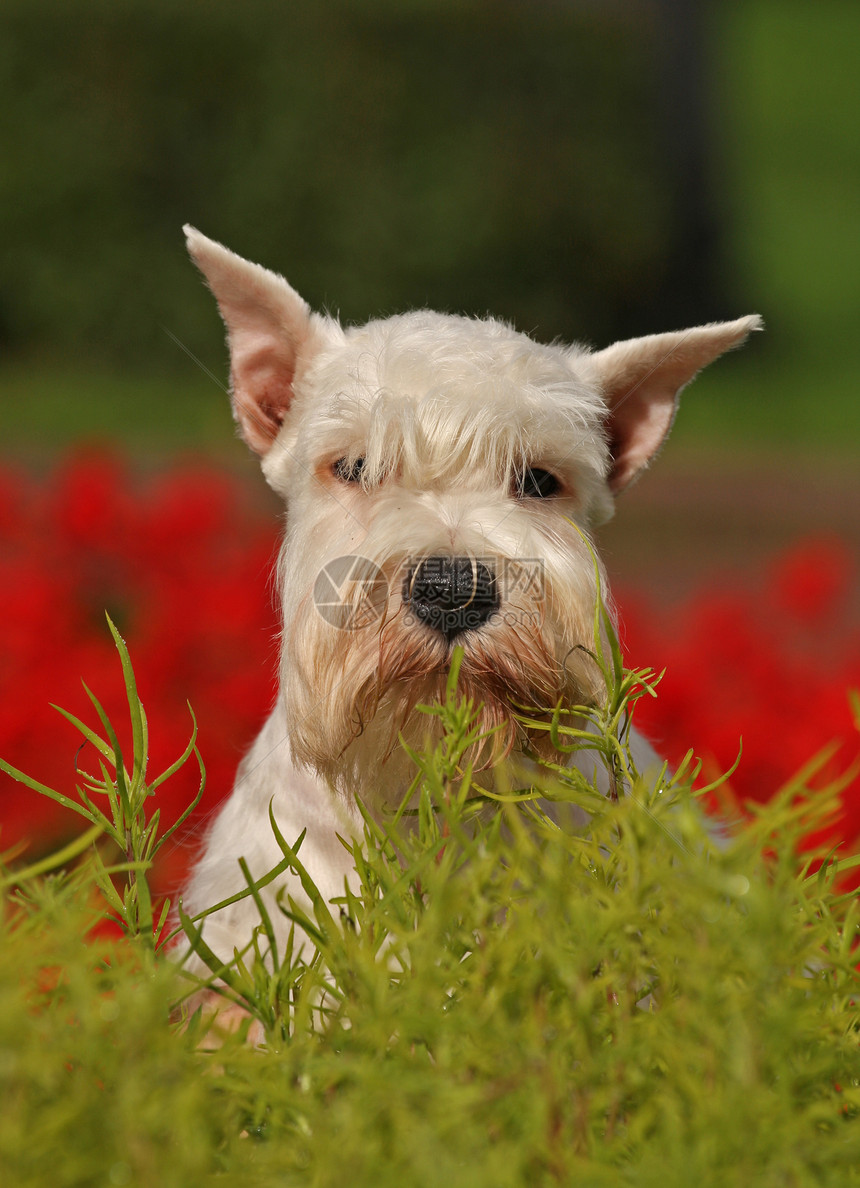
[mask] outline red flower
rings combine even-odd
[[[709,778],[730,768],[743,741],[743,758],[730,784],[739,798],[765,801],[834,739],[842,744],[840,751],[818,774],[819,787],[850,769],[860,752],[847,694],[850,688],[860,688],[860,624],[851,613],[848,592],[857,582],[849,550],[836,539],[800,542],[770,569],[763,584],[745,593],[728,590],[698,593],[685,607],[666,612],[633,597],[621,599],[628,656],[632,663],[666,666],[658,698],[642,701],[637,722],[670,760],[677,762],[691,746],[706,761]],[[855,779],[843,794],[842,836],[855,848],[860,844],[860,780]]]

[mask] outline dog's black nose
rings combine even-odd
[[[426,558],[406,574],[403,595],[404,601],[424,624],[443,635],[450,642],[463,632],[481,627],[500,609],[494,571],[484,563],[469,557],[430,556]]]

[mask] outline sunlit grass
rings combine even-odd
[[[199,982],[182,977],[156,946],[168,909],[142,892],[150,859],[168,824],[158,821],[158,782],[146,770],[146,724],[123,643],[118,639],[131,715],[132,754],[122,756],[113,725],[102,719],[103,737],[84,729],[101,775],[83,778],[77,801],[93,828],[56,861],[6,872],[0,955],[0,1165],[14,1184],[159,1183],[420,1185],[647,1184],[849,1184],[860,1178],[857,896],[841,892],[832,860],[817,871],[800,843],[833,812],[833,793],[808,793],[814,764],[764,807],[734,839],[717,838],[683,785],[693,756],[676,772],[638,772],[625,743],[629,712],[656,688],[653,672],[625,670],[605,619],[595,654],[608,684],[607,704],[581,710],[600,732],[585,735],[569,713],[550,725],[562,747],[587,747],[609,769],[621,796],[613,803],[562,763],[544,769],[535,788],[514,773],[493,787],[465,761],[475,730],[474,707],[457,695],[455,664],[444,704],[428,710],[443,723],[442,741],[416,757],[416,782],[398,815],[367,815],[364,839],[351,845],[357,874],[334,902],[325,903],[302,866],[301,840],[277,835],[284,861],[302,880],[310,908],[281,897],[279,907],[314,943],[277,949],[270,919],[250,879],[246,890],[261,906],[260,927],[226,972],[204,948],[195,922],[182,918],[187,938],[222,976],[218,993],[256,1022],[256,1047],[243,1042],[246,1029],[220,1035],[212,1051],[212,1020],[191,1011]],[[589,822],[577,833],[560,829],[552,819],[574,804]],[[122,927],[121,940],[103,930],[106,919]]]
[[[220,384],[189,361],[187,371],[167,371],[163,376],[87,368],[77,364],[22,362],[0,366],[0,383],[3,393],[3,434],[0,450],[39,457],[78,442],[99,441],[126,448],[132,456],[163,450],[188,449],[244,460],[246,453],[234,438],[224,375],[219,374]],[[224,371],[223,360],[219,360],[219,373]]]

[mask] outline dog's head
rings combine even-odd
[[[614,499],[656,455],[672,424],[680,391],[703,367],[761,325],[756,317],[630,340],[595,353],[580,346],[541,346],[503,323],[419,311],[351,328],[313,312],[285,280],[188,228],[188,249],[214,293],[229,334],[233,411],[245,441],[261,458],[266,479],[287,501],[287,528],[279,568],[284,614],[282,680],[293,753],[342,788],[398,785],[397,744],[398,732],[419,743],[427,723],[412,712],[417,703],[435,700],[443,688],[455,643],[463,646],[460,688],[483,706],[487,758],[531,742],[522,733],[513,708],[587,703],[600,695],[600,676],[589,656],[600,573],[587,532],[612,514]]]

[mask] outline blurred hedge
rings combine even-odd
[[[544,337],[581,335],[600,342],[629,328],[655,329],[674,319],[666,304],[717,317],[722,311],[701,296],[707,282],[708,211],[691,231],[700,251],[681,286],[671,271],[679,249],[678,189],[691,179],[667,168],[667,104],[675,103],[673,138],[686,126],[695,157],[698,133],[696,99],[678,106],[677,70],[702,43],[683,14],[672,38],[655,5],[516,4],[502,0],[314,0],[174,3],[170,0],[7,0],[0,13],[0,124],[5,149],[0,184],[0,342],[7,356],[49,351],[62,358],[168,366],[181,357],[159,326],[216,349],[221,336],[181,250],[180,225],[187,220],[246,255],[284,271],[313,304],[337,309],[349,320],[414,304],[502,314]]]

